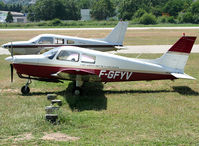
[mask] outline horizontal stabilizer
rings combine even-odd
[[[195,80],[195,78],[188,75],[184,73],[185,74],[177,73],[172,73],[170,74],[177,78],[182,79],[186,79]]]
[[[116,50],[126,50],[127,48],[128,47],[120,46],[115,46]]]

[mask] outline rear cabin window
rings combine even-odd
[[[71,51],[65,51],[63,50],[58,54],[57,59],[57,60],[70,61],[74,62],[78,62],[79,60],[79,53]]]
[[[53,38],[51,37],[41,37],[38,42],[40,44],[53,44]]]
[[[60,38],[55,38],[55,44],[64,44],[64,39]]]
[[[76,43],[72,40],[67,40],[67,44],[73,44]]]
[[[81,62],[84,63],[89,63],[94,64],[96,60],[96,56],[95,56],[88,54],[82,54]]]

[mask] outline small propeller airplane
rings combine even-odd
[[[11,56],[6,58],[7,61],[11,62],[11,80],[13,80],[13,67],[15,68],[17,73],[20,78],[24,78],[28,80],[27,84],[21,88],[22,94],[28,94],[30,91],[29,84],[31,83],[31,79],[42,81],[56,82],[60,82],[62,80],[71,80],[76,82],[76,86],[74,89],[74,94],[78,96],[81,92],[81,88],[84,82],[110,82],[133,81],[163,80],[170,79],[168,80],[183,79],[196,79],[184,73],[184,68],[188,59],[190,53],[194,43],[197,37],[191,36],[182,36],[164,55],[159,58],[150,60],[144,59],[129,58],[98,51],[81,48],[73,46],[69,46],[59,47],[39,55],[21,55]]]
[[[28,41],[23,41],[11,42],[2,45],[2,48],[8,49],[11,53],[11,48],[15,49],[14,50],[13,54],[18,55],[39,54],[40,54],[56,47],[65,46],[76,46],[95,50],[102,51],[111,51],[121,49],[123,48],[123,43],[128,24],[128,22],[120,21],[112,31],[111,33],[104,38],[100,39],[93,39],[76,37],[60,35],[50,34],[42,34],[37,36],[33,38]]]

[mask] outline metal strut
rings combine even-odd
[[[27,88],[32,82],[31,77],[30,79],[30,75],[28,79],[28,80],[25,86]]]

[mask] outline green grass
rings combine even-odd
[[[62,21],[59,23],[53,24],[54,20],[50,21],[35,22],[27,23],[4,23],[0,24],[0,28],[6,28],[4,29],[11,28],[87,28],[104,27],[113,27],[119,22],[117,21]],[[187,27],[195,27],[193,26],[199,27],[199,25],[197,24],[163,24],[149,25],[135,24],[131,21],[129,21],[129,27],[180,27],[178,26]]]
[[[5,55],[1,55],[0,58],[0,121],[0,145],[87,145],[130,145],[134,144],[141,145],[199,145],[199,80],[176,80],[175,82],[169,81],[133,82],[111,83],[104,84],[100,83],[86,83],[83,89],[83,96],[77,97],[71,94],[73,83],[67,81],[63,84],[47,83],[35,81],[30,85],[31,93],[29,96],[22,96],[20,92],[21,86],[25,84],[25,80],[20,79],[15,75],[14,83],[10,84],[9,64],[4,61]],[[50,105],[50,102],[46,100],[46,93],[55,93],[59,95],[58,98],[62,100],[64,104],[58,113],[59,115],[60,124],[54,125],[45,121],[45,106]],[[75,136],[81,139],[71,142],[67,142],[45,141],[40,138],[46,133],[61,132],[71,136]],[[198,69],[199,70],[198,62],[199,54],[191,54],[185,70],[186,73],[199,79]],[[31,140],[18,141],[14,141],[14,138],[25,133],[30,133],[34,136]],[[142,58],[155,58],[160,56],[160,54],[143,54]],[[121,54],[130,57],[136,57],[138,54]]]

